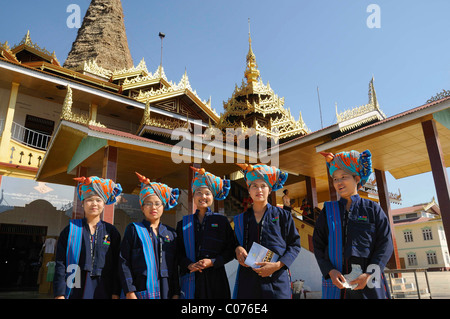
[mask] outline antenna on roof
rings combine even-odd
[[[161,49],[160,66],[159,70],[160,76],[161,79],[162,77],[162,67],[163,51],[163,40],[165,36],[165,34],[161,32],[159,32],[159,36],[161,40]],[[161,82],[160,85],[161,87]]]
[[[317,85],[317,90],[318,100],[320,115],[321,125],[322,130],[323,128],[323,126],[322,113],[320,99],[319,91],[319,87]]]

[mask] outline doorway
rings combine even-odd
[[[40,267],[40,254],[47,231],[47,226],[16,225],[14,224],[0,224],[0,290],[5,291],[32,290],[38,290],[38,285],[37,280]]]

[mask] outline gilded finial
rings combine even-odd
[[[258,79],[260,75],[256,61],[256,57],[252,50],[252,43],[250,31],[250,18],[248,19],[249,27],[249,50],[246,59],[247,63],[247,67],[244,75],[247,79],[247,83],[253,82],[257,82]]]

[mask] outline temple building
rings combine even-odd
[[[253,50],[250,34],[243,81],[223,104],[223,109],[216,110],[209,99],[202,99],[190,83],[187,72],[180,71],[180,77],[174,81],[166,77],[162,63],[154,70],[148,70],[144,57],[136,64],[132,61],[125,30],[124,15],[120,0],[92,0],[66,61],[62,65],[56,55],[34,42],[32,28],[18,44],[10,46],[6,39],[0,39],[0,183],[2,191],[0,203],[0,243],[32,242],[41,245],[47,239],[57,237],[69,218],[82,218],[84,213],[75,191],[74,177],[95,175],[114,180],[122,185],[123,195],[116,205],[106,206],[102,218],[116,226],[121,233],[129,223],[143,219],[136,196],[140,184],[135,175],[135,170],[154,181],[161,181],[181,191],[179,205],[163,215],[163,223],[173,226],[185,215],[195,212],[191,189],[192,171],[189,166],[201,166],[219,176],[232,179],[231,192],[225,201],[215,201],[213,210],[231,217],[243,211],[248,206],[248,190],[236,163],[260,161],[261,157],[233,140],[232,151],[220,139],[212,143],[207,139],[210,129],[221,131],[226,139],[227,129],[240,129],[244,132],[269,139],[277,145],[275,156],[279,167],[290,174],[285,186],[292,201],[294,221],[301,237],[302,261],[309,260],[316,267],[313,255],[312,238],[315,217],[325,201],[336,200],[337,196],[323,158],[318,152],[337,152],[353,149],[360,151],[369,148],[373,156],[374,174],[359,194],[379,203],[394,226],[391,204],[401,204],[402,194],[389,190],[386,180],[386,171],[397,179],[432,171],[441,214],[442,228],[448,239],[450,234],[450,188],[446,168],[450,160],[450,94],[445,91],[419,106],[389,117],[384,114],[375,90],[374,77],[369,81],[368,103],[345,111],[336,105],[337,123],[313,132],[308,129],[301,115],[296,119],[268,83],[263,83]],[[9,185],[12,179],[21,179],[18,183],[32,183],[49,196],[59,188],[44,185],[59,185],[69,192],[56,210],[39,199],[20,207],[8,204],[10,196],[21,197],[3,188]],[[272,205],[281,205],[282,190],[269,194]],[[398,252],[396,248],[388,267],[397,269],[401,266]],[[295,263],[291,271],[294,279],[299,278],[304,268]],[[14,274],[9,278],[16,278],[15,268],[9,266],[0,272]],[[63,213],[60,219],[48,217]],[[442,254],[448,253],[449,240]],[[0,274],[0,281],[9,279]],[[48,207],[37,211],[36,206]]]
[[[280,98],[273,90],[268,83],[264,84],[261,79],[255,55],[252,49],[252,41],[249,33],[249,49],[246,59],[245,79],[239,88],[236,84],[233,94],[227,101],[223,103],[224,112],[220,117],[217,127],[222,130],[226,130],[226,128],[242,128],[243,132],[251,131],[248,129],[253,129],[253,134],[262,135],[279,143],[286,141],[295,137],[306,135],[310,132],[303,120],[300,112],[299,120],[295,120],[290,111],[284,108],[284,98]]]

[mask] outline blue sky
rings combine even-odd
[[[202,99],[207,100],[211,95],[214,109],[219,113],[223,112],[223,104],[232,94],[235,84],[240,84],[244,76],[245,60],[248,49],[248,17],[251,21],[252,45],[264,84],[268,82],[277,94],[285,98],[285,105],[297,119],[300,111],[308,127],[313,131],[321,128],[317,92],[319,86],[323,127],[336,123],[335,102],[341,111],[368,103],[368,84],[373,75],[380,107],[388,117],[426,103],[428,99],[444,89],[450,89],[450,42],[448,36],[450,29],[450,0],[370,0],[279,0],[232,0],[222,1],[192,0],[167,0],[163,1],[145,0],[122,1],[129,47],[136,66],[143,57],[150,71],[155,71],[160,61],[160,45],[159,32],[165,33],[163,63],[168,79],[178,83],[186,68],[191,85]],[[56,55],[60,62],[64,63],[78,30],[67,26],[67,18],[72,14],[66,10],[70,4],[79,5],[83,17],[89,5],[89,0],[23,0],[20,5],[2,0],[0,16],[0,42],[8,41],[11,46],[20,42],[29,29],[32,40]],[[388,174],[389,190],[396,192],[400,189],[406,206],[428,201],[435,195],[434,184],[430,173],[396,181]],[[366,21],[374,12],[366,12],[371,3],[379,7],[380,28],[369,28]]]

